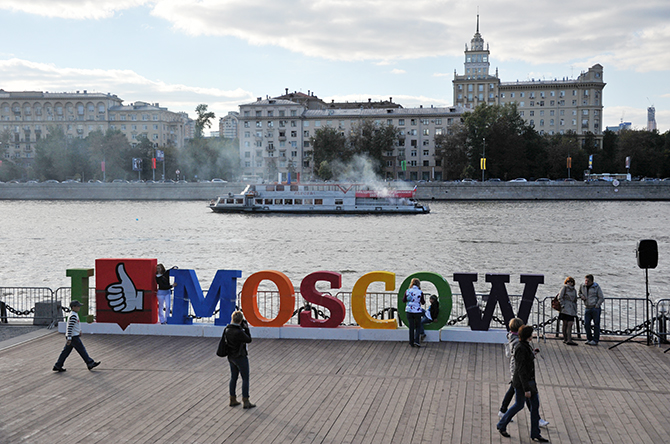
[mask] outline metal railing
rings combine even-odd
[[[45,287],[0,287],[0,323],[24,323],[32,321],[34,325],[54,326],[64,318],[71,300],[71,288],[62,286],[54,291]],[[668,327],[670,323],[670,299],[662,299],[650,304],[650,320],[646,320],[646,299],[634,298],[606,298],[602,308],[601,325],[601,335],[623,337],[632,336],[644,330],[649,323],[655,343],[668,344]],[[541,338],[545,339],[549,335],[559,336],[560,324],[557,311],[551,308],[551,297],[537,298],[527,321],[536,328]],[[398,293],[386,292],[371,292],[366,294],[366,307],[371,316],[378,319],[398,319]],[[322,319],[329,317],[327,308],[307,303],[296,290],[292,317],[285,325],[299,325],[300,312],[310,310],[315,318]],[[256,297],[259,313],[269,319],[275,318],[279,311],[279,295],[277,291],[258,291]],[[461,295],[455,292],[452,297],[452,310],[448,326],[468,326],[468,319]],[[342,291],[334,294],[324,293],[335,297],[345,304],[345,318],[341,325],[357,326],[351,310],[351,292]],[[582,314],[584,309],[582,300],[578,300],[578,318],[573,327],[580,338],[584,330]],[[490,328],[505,328],[500,306],[496,304]],[[201,323],[213,323],[219,311],[206,318],[196,317],[191,306],[188,315]],[[90,288],[89,293],[89,314],[94,314],[96,309],[95,288]],[[509,295],[513,310],[518,310],[521,295]],[[488,295],[478,294],[479,308],[484,311]],[[238,292],[236,306],[241,309],[241,300]]]

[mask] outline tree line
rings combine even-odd
[[[180,172],[179,177],[190,180],[218,178],[235,179],[238,172],[240,160],[237,139],[203,138],[203,131],[215,117],[214,113],[207,111],[207,105],[200,105],[195,109],[198,116],[195,122],[196,132],[194,138],[186,141],[184,147],[180,149],[172,144],[157,146],[144,136],[138,136],[137,143],[131,144],[121,131],[109,129],[104,132],[99,130],[89,133],[86,138],[68,137],[60,125],[52,125],[48,127],[48,135],[36,142],[34,160],[29,164],[20,164],[4,158],[0,169],[0,180],[5,181],[16,179],[57,180],[61,181],[71,179],[84,181],[105,179],[109,181],[116,179],[130,180],[139,179],[148,180],[153,178],[153,160],[156,156],[156,150],[163,150],[166,175],[165,179],[177,179],[176,170]],[[0,134],[1,146],[6,148],[11,145],[12,135],[8,129]],[[162,162],[157,162],[155,176],[157,180],[161,179],[163,168]],[[133,159],[141,159],[141,167],[139,173],[134,168]]]
[[[470,112],[464,113],[460,121],[449,128],[447,132],[434,136],[436,164],[442,167],[442,180],[481,179],[481,158],[486,157],[485,178],[513,179],[518,177],[559,179],[568,177],[568,166],[570,166],[570,177],[581,180],[584,172],[589,168],[589,157],[593,156],[592,173],[626,173],[626,157],[630,160],[630,172],[632,176],[661,178],[670,177],[670,132],[635,130],[623,130],[617,133],[605,130],[600,147],[594,134],[578,135],[571,131],[560,134],[541,134],[520,116],[515,104],[493,105],[482,104]],[[375,125],[372,120],[364,120],[353,127],[350,136],[330,127],[319,129],[311,140],[316,177],[330,179],[342,171],[355,172],[357,163],[351,161],[358,156],[365,156],[374,171],[379,174],[383,171],[385,159],[384,154],[398,146],[399,129],[392,125]]]

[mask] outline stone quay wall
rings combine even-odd
[[[487,201],[552,200],[643,200],[670,201],[670,181],[638,182],[624,182],[616,186],[609,182],[532,182],[522,183],[512,182],[458,183],[436,182],[417,184],[417,199],[424,201]],[[190,201],[197,200],[208,201],[220,195],[241,192],[246,184],[238,182],[218,183],[74,183],[0,183],[0,200],[183,200]]]

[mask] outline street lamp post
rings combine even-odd
[[[485,136],[483,139],[483,149],[481,165],[482,173],[482,182],[484,182],[486,166],[486,162],[485,145]]]

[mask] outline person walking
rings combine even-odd
[[[412,347],[421,347],[420,342],[420,325],[422,314],[422,306],[425,302],[424,295],[420,288],[420,280],[417,278],[412,278],[410,287],[406,292],[403,298],[403,302],[405,303],[405,312],[408,320],[409,332],[409,342]]]
[[[511,377],[509,387],[505,395],[498,413],[499,418],[502,418],[507,411],[512,400],[515,394],[515,390],[513,381],[515,365],[514,351],[519,342],[518,331],[524,325],[522,319],[518,318],[513,318],[509,323],[509,331],[507,335],[508,342],[505,345],[505,356],[510,359],[510,373]],[[540,417],[539,422],[539,427],[547,427],[550,422]],[[529,409],[531,408],[529,399],[526,399],[526,403]],[[539,353],[539,350],[532,347],[534,354]]]
[[[575,346],[578,344],[572,340],[572,330],[577,314],[577,292],[575,288],[575,279],[569,276],[565,279],[564,284],[559,293],[559,300],[561,304],[561,310],[559,316],[559,321],[562,321],[563,325],[562,331],[563,335],[563,342],[568,345]]]
[[[530,435],[532,440],[536,442],[549,442],[546,438],[542,437],[540,433],[539,422],[540,417],[539,412],[539,399],[536,381],[535,380],[535,368],[534,364],[535,354],[530,343],[533,332],[533,326],[524,325],[519,330],[519,342],[515,348],[514,352],[515,364],[513,383],[515,390],[515,404],[505,413],[496,426],[497,429],[503,437],[511,437],[506,428],[516,413],[522,410],[527,399],[530,401],[531,429]]]
[[[159,322],[162,324],[166,324],[167,322],[166,318],[170,316],[171,302],[171,293],[173,286],[170,282],[170,270],[166,270],[163,264],[158,264],[156,268],[156,280],[158,287],[157,293]]]
[[[223,334],[227,347],[227,356],[230,367],[231,376],[229,384],[230,406],[233,407],[241,404],[236,397],[236,386],[238,378],[241,374],[242,380],[242,394],[243,408],[247,409],[256,407],[256,405],[251,403],[249,397],[249,364],[246,344],[251,343],[252,339],[247,321],[245,320],[241,311],[234,311],[231,317],[231,323],[224,330]]]
[[[100,365],[100,361],[94,361],[88,354],[80,338],[81,332],[81,328],[78,313],[82,305],[81,301],[73,300],[70,304],[71,312],[68,317],[66,331],[66,344],[52,370],[56,372],[65,372],[66,370],[63,366],[65,361],[70,354],[73,348],[78,352],[90,370]]]
[[[594,280],[593,275],[589,274],[585,276],[585,282],[579,287],[579,296],[584,302],[585,307],[584,320],[587,339],[586,345],[598,346],[600,338],[600,329],[601,307],[604,301],[603,293],[601,288]],[[593,333],[592,330],[592,322],[593,324]]]

